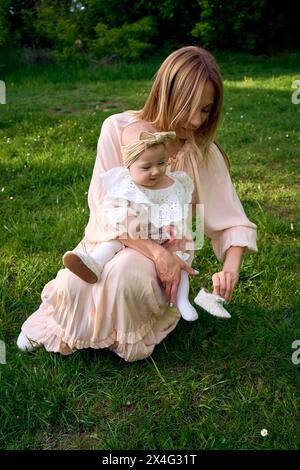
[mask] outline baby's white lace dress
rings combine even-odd
[[[106,195],[98,210],[97,217],[97,223],[99,234],[99,241],[106,241],[117,238],[127,238],[150,238],[161,244],[170,238],[170,230],[175,232],[175,238],[181,239],[190,237],[189,226],[191,219],[191,209],[190,205],[194,188],[194,184],[189,175],[182,171],[167,172],[168,176],[173,180],[173,184],[168,187],[160,189],[152,189],[141,186],[134,182],[128,169],[124,167],[116,167],[100,175],[101,183],[106,191]]]

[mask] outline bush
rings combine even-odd
[[[293,16],[293,11],[295,7],[293,0],[286,0],[283,2],[274,2],[270,0],[231,0],[229,3],[222,0],[198,0],[199,8],[199,20],[191,31],[191,35],[199,40],[206,47],[225,49],[233,49],[248,52],[260,53],[275,50],[281,50],[285,48],[295,49],[299,41],[299,27],[297,24],[298,19],[296,13]]]
[[[110,28],[106,25],[102,23],[98,23],[95,29],[97,36],[97,38],[91,42],[91,50],[96,53],[97,57],[101,57],[109,55],[113,55],[127,59],[136,59],[142,57],[145,52],[151,50],[151,39],[156,33],[152,19],[148,17],[131,24],[125,24],[119,28]]]
[[[300,30],[297,23],[298,19],[293,0],[286,0],[279,2],[268,0],[233,0],[226,2],[222,0],[163,0],[156,2],[143,0],[0,0],[0,52],[2,63],[8,61],[9,53],[22,48],[30,48],[34,51],[51,50],[54,58],[66,60],[84,60],[83,55],[94,54],[97,59],[110,56],[131,59],[145,58],[157,51],[162,55],[166,55],[176,48],[193,43],[202,45],[212,49],[228,49],[254,53],[265,53],[290,50],[295,50],[300,40]]]

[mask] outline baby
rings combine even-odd
[[[100,244],[91,252],[69,251],[64,254],[63,259],[64,266],[88,283],[94,283],[98,281],[106,263],[123,248],[122,239],[129,237],[150,238],[160,244],[164,243],[173,238],[181,238],[184,246],[190,248],[183,251],[175,251],[176,255],[186,261],[192,256],[190,243],[191,239],[187,221],[188,215],[187,209],[191,203],[194,186],[192,179],[184,172],[180,171],[172,172],[167,171],[167,162],[165,144],[167,140],[176,138],[176,132],[142,132],[138,140],[121,147],[124,167],[115,167],[99,176],[103,187],[106,191],[104,199],[100,206],[97,219]],[[199,316],[189,301],[189,286],[188,273],[182,269],[180,282],[177,295],[176,304],[181,316],[188,321],[195,321]],[[202,289],[195,299],[196,303],[213,315],[225,318],[230,318],[230,314],[223,308],[224,299]]]

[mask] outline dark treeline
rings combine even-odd
[[[9,51],[29,50],[60,59],[75,59],[88,55],[96,60],[112,57],[131,59],[145,58],[158,53],[167,53],[174,48],[189,44],[200,44],[211,49],[227,49],[259,54],[294,51],[300,43],[300,29],[297,23],[299,18],[299,0],[286,0],[279,2],[268,0],[163,0],[159,1],[145,0],[0,0],[0,51],[3,61]]]

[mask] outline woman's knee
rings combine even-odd
[[[115,255],[113,259],[109,262],[107,268],[107,275],[110,276],[110,275],[125,281],[127,284],[131,284],[132,281],[135,280],[143,279],[143,283],[145,277],[150,279],[152,278],[156,279],[156,272],[154,263],[149,259],[143,255],[134,250],[129,248],[125,248]]]
[[[57,290],[60,294],[67,293],[71,296],[79,297],[81,293],[86,293],[86,290],[91,286],[77,276],[67,269],[62,269],[57,273],[56,280],[56,284]]]

